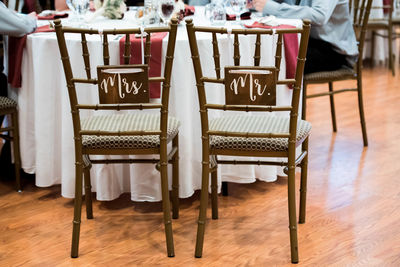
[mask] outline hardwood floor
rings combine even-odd
[[[169,265],[181,266],[290,266],[289,232],[288,228],[286,178],[280,177],[276,183],[230,184],[230,197],[219,197],[219,220],[207,220],[203,259],[194,259],[194,250],[199,202],[198,192],[189,199],[182,199],[180,218],[173,221],[176,257],[171,259],[166,256],[165,240],[162,220],[161,203],[141,203],[131,202],[128,193],[111,202],[94,202],[94,220],[86,220],[84,208],[81,231],[80,257],[76,259],[69,258],[72,227],[73,204],[71,200],[60,197],[60,187],[40,188],[34,187],[31,179],[25,179],[26,186],[21,194],[14,192],[13,181],[0,181],[0,266],[135,266]],[[338,130],[337,134],[332,133],[328,98],[310,99],[308,103],[308,119],[313,125],[310,147],[310,157],[306,224],[298,226],[300,266],[400,266],[400,165],[397,161],[400,157],[400,71],[398,67],[396,78],[384,67],[364,70],[364,91],[369,148],[363,147],[355,92],[336,96]],[[329,89],[310,86],[312,92]],[[335,86],[346,87],[350,83],[340,83]]]

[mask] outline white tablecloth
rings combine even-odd
[[[72,123],[69,100],[55,33],[29,34],[22,64],[22,87],[16,90],[19,107],[20,137],[22,167],[26,173],[36,173],[36,185],[41,187],[62,184],[62,197],[74,197],[74,153]],[[177,117],[181,122],[180,133],[180,198],[190,197],[201,186],[201,153],[200,120],[197,92],[185,25],[180,25],[178,30],[171,84],[170,105],[170,114]],[[97,192],[97,200],[111,200],[126,192],[131,192],[131,199],[135,201],[157,201],[161,200],[160,183],[160,175],[153,165],[136,164],[132,165],[93,165],[91,170],[92,190]],[[220,166],[219,171],[219,180],[246,183],[254,182],[256,178],[266,181],[277,180],[278,167],[226,166]],[[202,56],[202,63],[206,68],[206,73],[214,71],[212,55],[211,36],[199,35],[199,48]],[[84,76],[81,47],[78,40],[68,37],[66,42],[71,48],[69,57],[73,59],[73,69],[79,68],[80,74]],[[92,73],[95,73],[95,66],[102,64],[102,50],[99,40],[92,37],[89,41],[91,59]],[[118,27],[133,27],[127,16],[124,20],[111,22],[99,19],[91,27],[113,28]],[[242,64],[251,64],[254,48],[246,38],[241,43]],[[272,38],[264,40],[262,54],[264,61],[273,64],[272,47]],[[278,104],[289,104],[291,99],[291,90],[285,87],[280,89],[277,96]],[[97,101],[97,89],[89,90],[82,89],[78,94],[82,101]],[[113,40],[110,45],[111,51],[111,64],[119,64],[118,40]],[[228,53],[234,49],[220,49],[223,64],[229,63]],[[208,96],[220,100],[224,99],[223,90],[216,90]],[[201,9],[197,9],[196,23],[202,23]],[[296,19],[284,22],[299,26],[302,22]],[[228,39],[221,40],[220,47],[227,47]],[[281,76],[285,76],[285,64],[282,64]],[[163,54],[167,47],[163,45]],[[89,114],[82,112],[83,117]]]

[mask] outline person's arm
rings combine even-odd
[[[58,11],[62,11],[67,10],[69,9],[67,5],[65,0],[55,0],[55,10]]]
[[[31,32],[33,32],[36,28],[36,20],[33,16],[22,14],[17,13],[9,9],[0,1],[0,34],[2,34],[19,37]]]
[[[339,0],[313,0],[311,6],[303,6],[291,4],[283,3],[278,3],[274,1],[268,0],[253,0],[255,6],[258,11],[261,11],[265,14],[274,15],[278,17],[290,18],[303,19],[309,19],[315,25],[323,25],[328,21],[332,14]]]

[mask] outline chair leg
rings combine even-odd
[[[389,27],[388,32],[388,41],[389,59],[389,68],[390,68],[392,72],[392,76],[395,76],[395,66],[394,61],[393,48],[392,43],[393,45],[393,28],[391,27]]]
[[[168,183],[168,168],[167,153],[166,144],[160,146],[165,146],[161,150],[160,156],[161,168],[160,170],[161,174],[161,183],[162,197],[163,217],[165,228],[166,241],[167,249],[167,253],[168,257],[175,257],[174,250],[173,236],[172,229],[171,214],[169,194]]]
[[[218,188],[217,173],[217,169],[215,169],[211,174],[211,192],[212,210],[212,219],[218,219]]]
[[[372,68],[375,64],[374,65],[375,49],[375,38],[376,34],[375,31],[371,31],[371,66]]]
[[[334,96],[333,94],[330,94],[330,100],[331,116],[333,131],[336,132],[337,132],[336,116],[335,113]],[[329,82],[329,92],[332,93],[333,91],[333,83],[331,82]]]
[[[222,195],[224,196],[228,196],[228,182],[222,182],[221,191],[222,191]]]
[[[196,243],[195,253],[195,257],[200,258],[202,257],[203,244],[204,240],[206,217],[208,202],[208,198],[209,176],[209,162],[208,143],[206,146],[204,143],[207,142],[203,140],[203,152],[202,173],[202,186],[201,191],[200,206],[198,224]]]
[[[177,148],[177,150],[175,154],[172,159],[173,162],[172,167],[172,171],[173,175],[172,180],[172,207],[173,213],[172,218],[174,219],[178,219],[179,217],[179,138],[178,133],[173,140],[172,146]]]
[[[362,86],[362,81],[361,72],[359,72],[357,79],[357,85],[358,91],[357,89],[358,95],[358,102],[360,118],[361,125],[363,138],[363,142],[364,146],[368,146],[368,140],[367,135],[366,124],[365,120],[363,103]]]
[[[299,218],[299,223],[301,224],[305,223],[306,211],[306,203],[307,185],[307,181],[308,161],[308,145],[309,139],[308,136],[304,142],[303,141],[302,147],[302,151],[307,151],[307,154],[304,158],[301,164],[301,176],[300,195],[300,199]]]
[[[303,83],[302,98],[302,120],[306,120],[306,109],[307,105],[306,101],[307,97],[307,85],[304,81]]]
[[[299,259],[298,254],[298,246],[297,233],[296,210],[295,187],[295,161],[294,157],[289,157],[288,164],[288,199],[289,221],[290,236],[291,254],[291,259],[292,263],[298,263]]]
[[[20,174],[21,165],[20,158],[19,137],[19,132],[18,115],[17,111],[16,111],[11,114],[12,120],[12,125],[14,129],[12,134],[13,134],[14,163],[15,167],[16,187],[17,191],[20,192],[22,191],[21,179]]]
[[[93,219],[92,199],[92,194],[91,190],[92,186],[91,187],[90,168],[92,166],[88,165],[90,166],[85,166],[84,171],[84,175],[85,193],[85,197],[86,209],[87,219]]]
[[[78,256],[79,246],[80,228],[81,220],[82,198],[82,178],[83,174],[82,169],[83,161],[82,163],[82,158],[78,158],[76,164],[75,168],[76,172],[75,185],[75,191],[74,210],[73,229],[72,238],[71,257],[73,258],[77,258]]]

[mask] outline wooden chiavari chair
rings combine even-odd
[[[301,190],[299,223],[305,223],[305,210],[308,154],[308,137],[311,127],[308,122],[299,120],[298,111],[303,72],[310,28],[310,21],[303,21],[303,29],[232,29],[194,26],[191,20],[187,20],[186,23],[196,80],[200,108],[202,141],[202,177],[201,198],[195,257],[202,256],[208,198],[209,176],[211,172],[211,183],[212,219],[218,219],[217,190],[217,169],[219,164],[266,165],[283,166],[288,177],[288,199],[291,257],[293,263],[298,262],[298,255],[295,189],[295,166],[301,166]],[[235,104],[235,101],[228,101],[224,104],[216,104],[207,102],[205,85],[210,83],[225,85],[226,98],[228,91],[226,87],[232,85],[226,73],[234,73],[241,70],[250,71],[259,71],[268,75],[267,82],[271,89],[271,95],[267,96],[267,100],[260,103]],[[282,36],[289,33],[300,34],[301,38],[295,77],[291,79],[278,79],[282,55]],[[213,53],[215,69],[215,77],[204,76],[199,53],[196,33],[208,33],[212,35]],[[222,79],[218,39],[219,35],[233,35],[234,67],[225,67],[225,75]],[[277,38],[275,55],[275,65],[267,67],[260,67],[261,37],[276,34]],[[240,66],[239,36],[243,35],[255,37],[255,45],[254,66]],[[290,106],[279,106],[267,103],[273,100],[273,93],[277,84],[293,85],[293,93]],[[259,160],[223,160],[217,157],[221,155],[226,156],[238,156],[282,158],[282,162]],[[212,110],[228,111],[241,111],[240,113],[209,119],[208,112]],[[291,114],[288,116],[272,116],[269,112],[279,112],[284,111]],[[300,156],[296,157],[296,147],[303,144]],[[259,114],[243,115],[242,112],[254,112]]]
[[[130,51],[130,35],[141,34],[140,28],[130,29],[99,30],[63,27],[60,20],[56,20],[55,27],[62,61],[66,79],[72,115],[74,136],[76,167],[76,176],[74,213],[71,257],[78,257],[79,235],[80,231],[82,196],[82,177],[84,175],[86,211],[88,220],[93,218],[91,197],[90,170],[91,164],[103,164],[140,163],[155,164],[161,175],[162,206],[168,257],[174,257],[174,251],[168,183],[168,163],[172,164],[173,171],[172,188],[172,207],[173,218],[178,218],[179,214],[178,190],[179,180],[178,120],[168,115],[168,107],[171,73],[173,62],[177,28],[177,21],[173,19],[170,26],[143,29],[146,34],[144,49],[145,64],[137,65],[110,66],[109,40],[117,35],[125,35],[124,63],[128,64],[131,56]],[[137,102],[123,103],[119,102],[94,104],[79,103],[76,90],[77,84],[91,84],[96,85],[101,82],[92,76],[90,62],[87,35],[99,35],[99,41],[102,40],[104,67],[121,67],[146,69],[150,61],[151,33],[168,32],[168,43],[163,74],[159,77],[144,77],[150,83],[155,82],[162,83],[162,94],[161,103]],[[75,34],[81,37],[82,53],[86,77],[74,77],[65,38],[65,34]],[[159,155],[159,158],[111,159],[90,159],[90,155],[150,155]],[[83,110],[102,111],[106,110],[123,111],[137,111],[134,113],[91,116],[87,118],[81,118],[79,112]],[[160,115],[147,113],[146,110],[160,110]],[[172,142],[172,148],[170,152],[167,151],[167,144]]]
[[[333,71],[327,71],[311,73],[304,75],[303,90],[302,119],[306,119],[306,99],[330,95],[330,99],[331,115],[333,130],[335,133],[337,131],[334,99],[334,94],[355,91],[358,95],[358,105],[364,146],[368,146],[368,142],[363,103],[362,84],[362,69],[363,65],[362,58],[364,46],[366,30],[372,3],[373,0],[355,0],[350,2],[350,6],[353,16],[353,25],[358,43],[358,48],[359,56],[353,70],[346,67]],[[307,92],[307,88],[308,84],[323,84],[328,82],[329,88],[329,92],[320,93],[308,95]],[[339,81],[343,81],[346,80],[357,80],[357,88],[333,90],[333,82]]]

